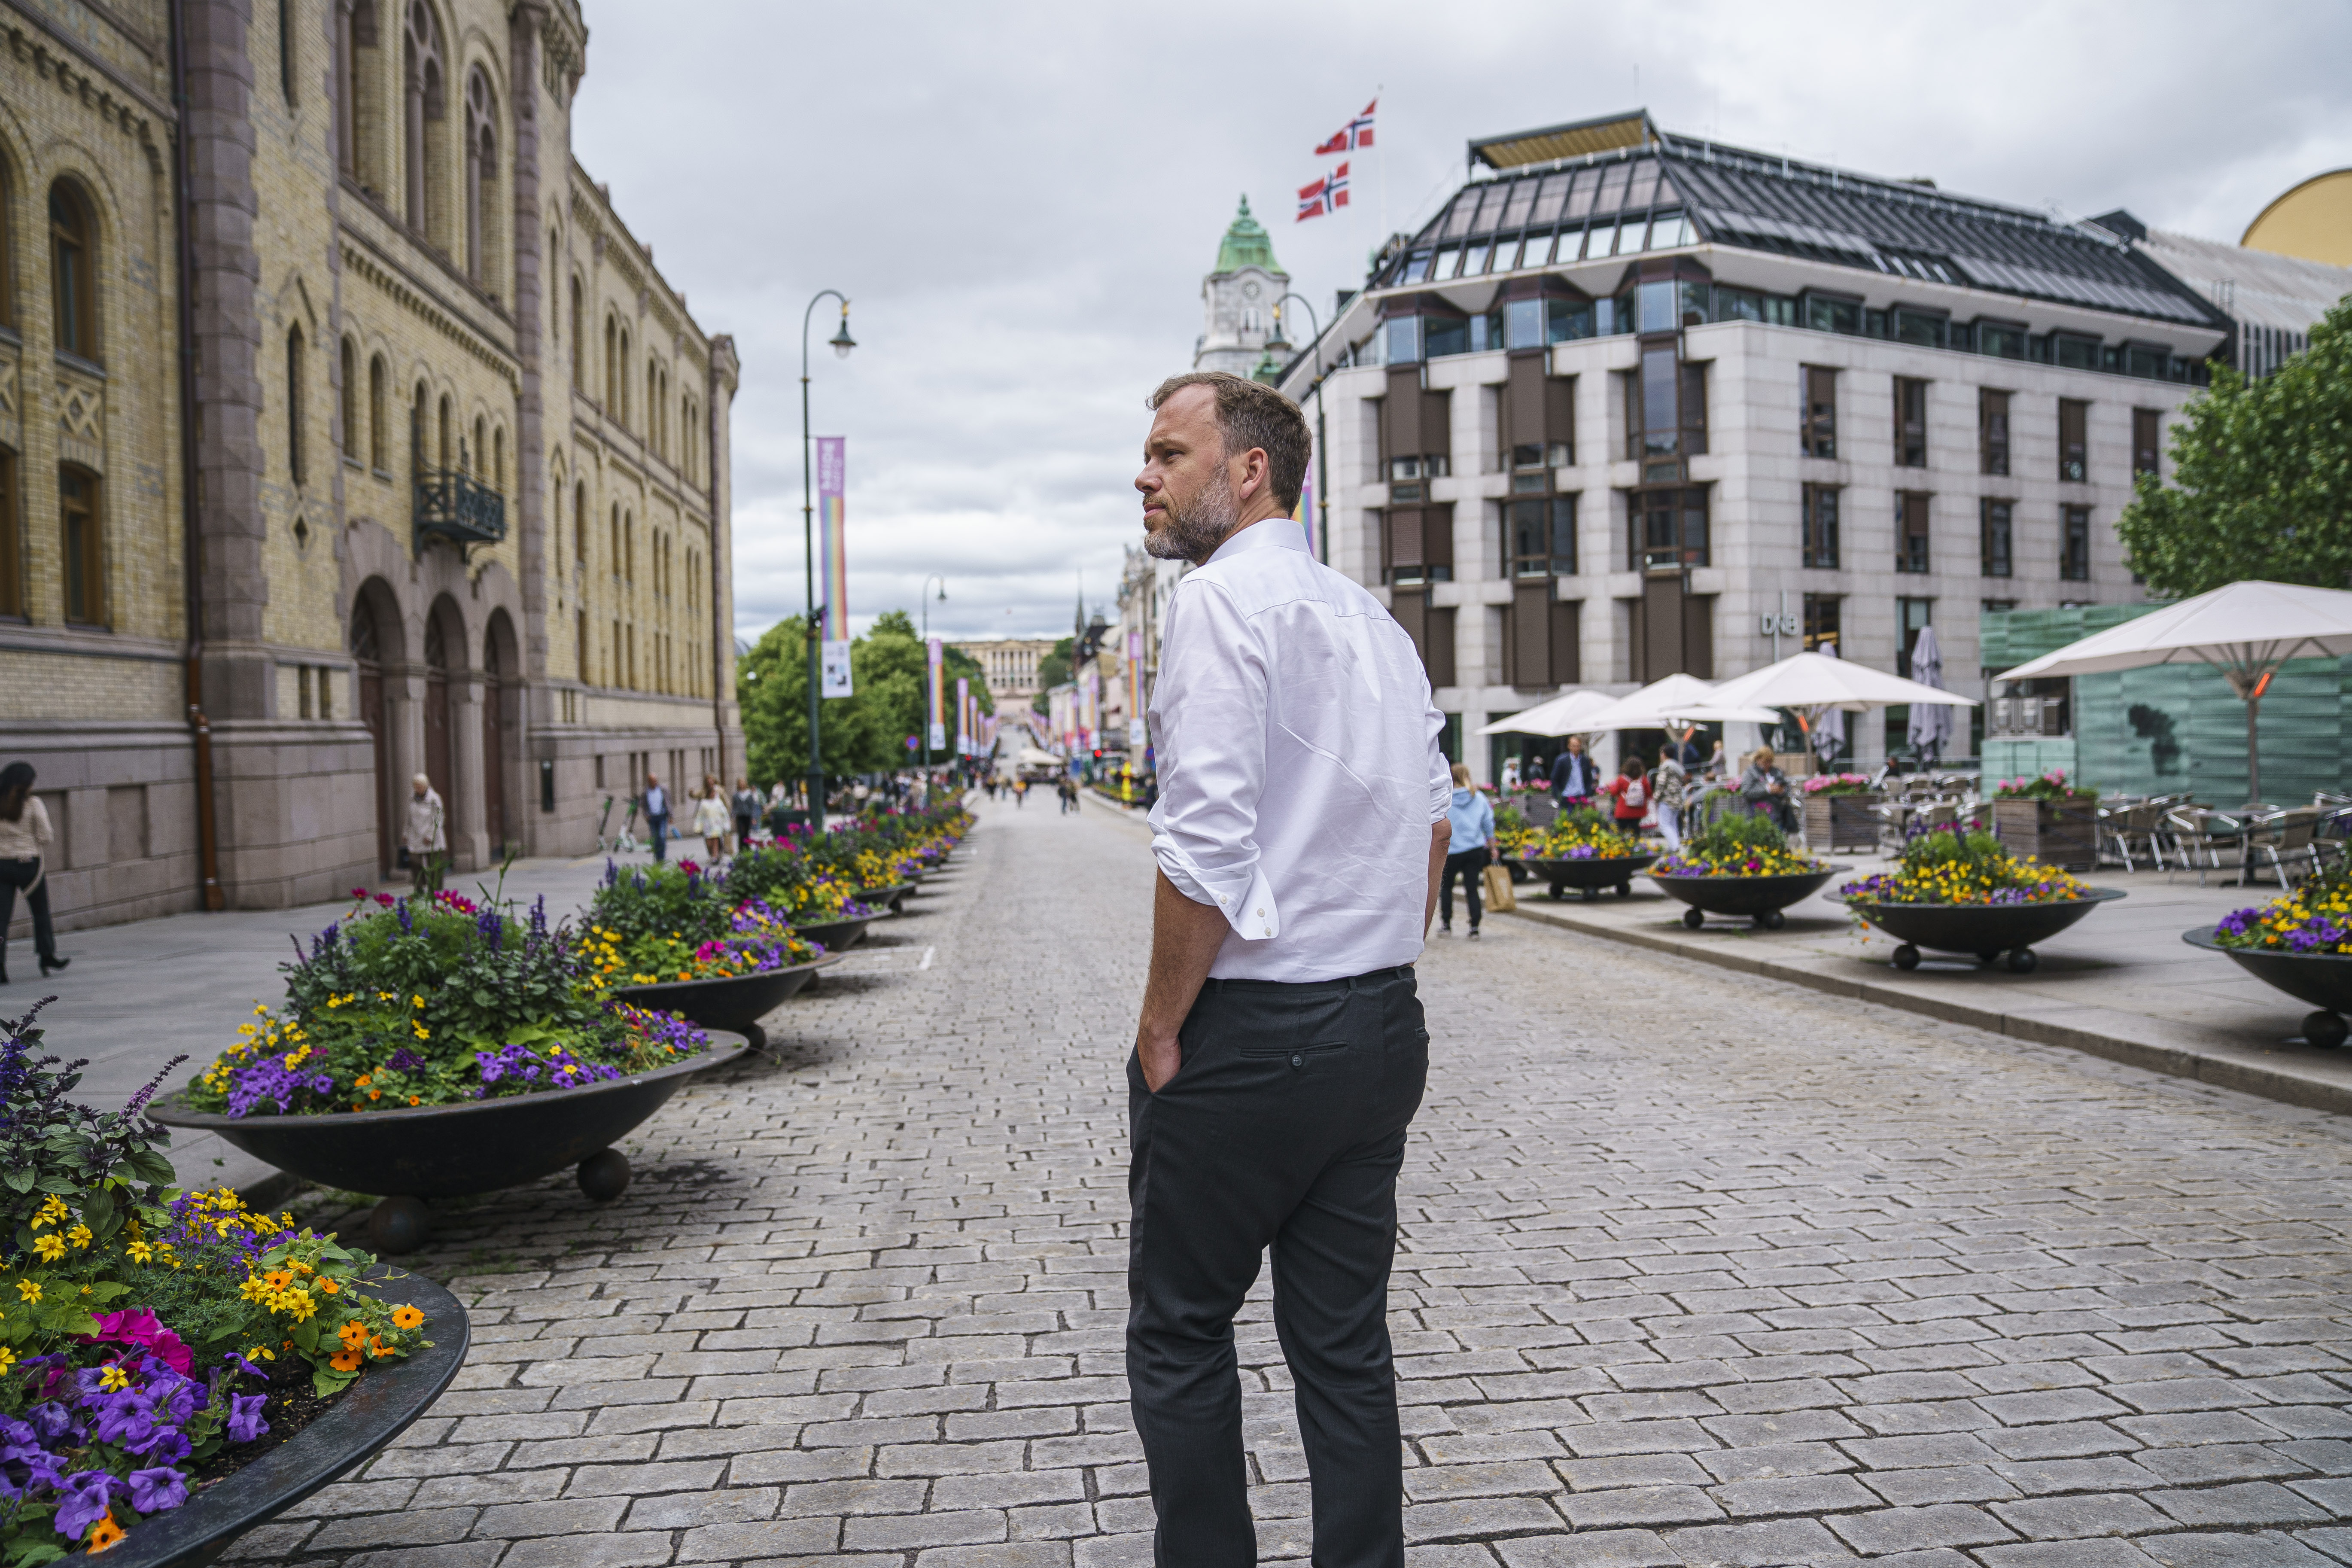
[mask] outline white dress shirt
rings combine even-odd
[[[1412,639],[1370,592],[1312,558],[1297,521],[1272,518],[1241,530],[1177,585],[1166,614],[1160,663],[1150,709],[1161,791],[1150,816],[1158,866],[1187,899],[1221,908],[1231,924],[1211,976],[1308,983],[1409,964],[1422,952],[1433,826],[1445,821],[1453,784],[1438,742],[1444,725]]]

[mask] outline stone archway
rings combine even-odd
[[[398,843],[400,783],[394,759],[399,680],[387,679],[387,670],[397,670],[405,660],[403,622],[396,596],[382,577],[371,577],[362,584],[353,600],[350,620],[349,649],[354,657],[355,710],[371,740],[377,862],[380,874],[391,870]]]
[[[524,695],[519,648],[510,618],[503,607],[493,610],[483,636],[481,712],[483,767],[484,828],[491,858],[503,858],[507,846],[522,838],[520,762],[521,710]]]
[[[435,601],[425,618],[424,650],[425,669],[423,734],[423,770],[445,802],[453,804],[458,799],[455,767],[457,749],[453,720],[452,670],[463,676],[467,640],[462,615],[446,594]]]

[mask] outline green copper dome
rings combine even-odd
[[[1251,214],[1245,195],[1241,197],[1238,214],[1222,239],[1214,273],[1229,273],[1249,266],[1256,266],[1271,273],[1280,273],[1281,269],[1274,256],[1269,235]]]

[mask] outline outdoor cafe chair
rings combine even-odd
[[[2207,870],[2219,871],[2239,866],[2241,856],[2241,825],[2237,819],[2204,807],[2182,806],[2168,811],[2163,821],[2174,852],[2173,866],[2168,869],[2168,883],[2179,869],[2193,868],[2197,871],[2200,886],[2204,886]],[[2225,866],[2224,852],[2231,858]]]
[[[2299,807],[2268,814],[2248,820],[2241,867],[2240,885],[2250,883],[2262,860],[2266,859],[2283,891],[2291,885],[2289,866],[2299,864],[2304,876],[2315,872],[2317,864],[2312,838],[2323,810],[2318,807]]]

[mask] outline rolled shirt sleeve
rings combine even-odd
[[[1433,825],[1447,820],[1454,786],[1450,765],[1442,750],[1442,740],[1445,725],[1445,715],[1435,707],[1433,699],[1427,707],[1426,718],[1429,728],[1428,751],[1431,795],[1431,821]]]
[[[1265,873],[1256,833],[1259,804],[1265,784],[1268,659],[1256,630],[1226,593],[1213,583],[1188,577],[1171,599],[1150,711],[1161,788],[1151,816],[1153,854],[1162,873],[1186,899],[1222,910],[1234,932],[1248,941],[1266,941],[1281,934],[1281,910]]]

